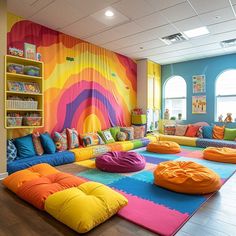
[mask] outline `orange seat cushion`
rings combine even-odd
[[[31,204],[38,208],[42,210],[44,209],[44,203],[47,198],[47,197],[56,192],[69,188],[78,186],[86,181],[79,177],[74,176],[66,173],[59,172],[57,173],[35,179],[32,180],[24,183],[21,187],[19,187],[16,193],[20,197]]]
[[[229,148],[225,147],[221,148],[209,147],[203,151],[203,158],[209,160],[219,162],[231,163],[235,163],[236,165],[236,149]]]
[[[182,161],[167,161],[165,162],[159,163],[154,172],[154,183],[159,186],[177,192],[189,194],[205,194],[209,193],[214,192],[220,189],[221,185],[221,181],[219,175],[210,169],[199,164],[194,162],[188,161],[190,162]]]
[[[225,127],[224,126],[220,127],[222,126],[217,126],[215,125],[213,129],[213,139],[217,139],[222,140],[224,137],[224,133]]]
[[[3,180],[3,183],[7,188],[16,193],[19,187],[24,183],[31,180],[41,178],[39,177],[43,176],[56,173],[59,172],[56,168],[53,167],[48,164],[43,163],[31,167],[24,170],[18,171],[10,175]]]
[[[157,141],[155,142],[149,143],[147,146],[147,151],[160,153],[167,154],[172,154],[181,152],[181,149],[178,143],[170,141]]]

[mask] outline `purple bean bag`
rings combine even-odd
[[[96,167],[101,170],[107,172],[113,172],[122,173],[133,172],[141,170],[144,168],[146,163],[145,158],[141,155],[135,152],[121,152],[115,151],[117,152],[108,152],[99,157],[96,158]]]

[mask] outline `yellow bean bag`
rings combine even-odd
[[[120,209],[128,203],[127,199],[119,193],[104,185],[99,183],[93,182],[86,182],[77,187],[70,188],[53,194],[48,197],[45,202],[45,210],[51,215],[61,222],[65,224],[71,228],[79,233],[85,233],[105,221],[113,215],[117,213]]]
[[[147,151],[152,152],[160,153],[165,154],[172,154],[181,152],[181,149],[178,143],[170,141],[155,141],[157,142],[152,142],[147,145]]]
[[[221,186],[221,182],[220,178],[217,173],[208,168],[194,162],[188,161],[190,162],[180,161],[166,161],[158,164],[154,172],[154,183],[159,186],[177,192],[189,194],[205,194],[213,192],[219,190]]]
[[[235,163],[236,165],[236,149],[229,148],[225,147],[221,148],[209,147],[203,151],[203,158],[209,160],[219,162],[231,163]]]

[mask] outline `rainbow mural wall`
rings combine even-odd
[[[45,110],[45,128],[41,131],[60,131],[67,127],[73,127],[77,129],[79,133],[95,131],[117,125],[126,126],[130,125],[131,116],[130,112],[136,105],[136,76],[137,70],[135,61],[131,59],[81,40],[50,29],[40,25],[10,14],[8,14],[8,38],[7,36],[8,47],[15,47],[21,49],[24,47],[24,42],[35,44],[38,52],[42,54],[42,60],[45,64],[45,80],[44,84]],[[74,60],[67,60],[71,58]]]

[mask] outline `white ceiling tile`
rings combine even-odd
[[[112,7],[107,7],[91,15],[94,19],[108,26],[114,26],[120,24],[121,24],[130,20],[129,18],[122,14],[118,11]],[[114,16],[110,17],[105,16],[105,12],[108,10],[111,10],[114,14]]]
[[[120,34],[115,31],[114,29],[110,29],[110,30],[105,31],[97,34],[93,36],[86,38],[85,39],[86,41],[91,42],[98,45],[101,45],[106,43],[120,38]]]
[[[36,12],[45,7],[54,1],[55,0],[41,0],[37,1],[33,0],[23,0],[19,1],[13,0],[8,0],[7,3],[7,5],[8,11],[13,13],[17,12],[17,15],[27,18],[35,14]]]
[[[200,27],[204,26],[204,25],[201,20],[200,20],[198,16],[196,16],[185,20],[179,21],[175,23],[173,23],[180,31],[184,31]]]
[[[191,3],[195,10],[200,14],[207,12],[213,11],[221,8],[230,7],[229,0],[190,0]]]
[[[78,13],[77,9],[76,9],[69,5],[63,0],[56,0],[49,5],[45,8],[38,12],[29,19],[33,21],[41,24],[53,29],[62,28],[76,21],[80,17]]]
[[[163,0],[165,1],[161,0],[146,0],[146,2],[147,2],[151,5],[157,10],[162,10],[178,4],[187,1],[185,0]]]
[[[234,15],[231,7],[227,7],[229,8],[224,8],[219,10],[213,11],[203,14],[199,15],[200,19],[206,24],[204,25],[209,25],[219,23],[225,21],[231,20],[234,19]]]
[[[161,12],[169,21],[173,22],[185,19],[192,17],[196,15],[195,11],[194,11],[191,6],[188,2],[184,2],[180,4],[179,4],[161,11]]]
[[[236,30],[236,20],[230,20],[232,21],[228,21],[212,25],[208,26],[208,28],[211,34],[214,34],[221,33],[229,31]]]
[[[122,0],[112,5],[114,7],[121,12],[127,16],[132,19],[136,19],[152,13],[155,11],[152,6],[148,4],[145,0]]]
[[[129,35],[137,33],[142,31],[142,27],[141,27],[137,24],[134,22],[130,22],[113,28],[116,32],[120,34],[120,37],[124,37]]]
[[[168,24],[168,21],[162,16],[160,12],[155,12],[157,13],[154,13],[145,17],[144,17],[136,20],[134,21],[144,29],[150,29],[156,27],[157,27]]]
[[[65,1],[74,8],[77,9],[78,13],[80,17],[80,18],[85,17],[94,13],[100,10],[109,6],[113,3],[117,1],[117,0],[80,0],[63,0]]]
[[[61,31],[70,35],[77,36],[75,37],[82,38],[90,36],[88,35],[93,35],[98,32],[102,30],[105,30],[108,26],[105,25],[97,21],[93,18],[89,16],[89,17],[84,18],[60,30]]]

